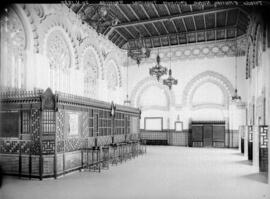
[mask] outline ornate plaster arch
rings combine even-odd
[[[159,107],[155,106],[149,108],[161,109],[159,110],[164,110],[164,108],[169,111],[169,107],[175,105],[175,97],[173,92],[168,89],[168,87],[163,85],[156,81],[156,79],[152,77],[146,77],[136,84],[131,93],[131,105],[133,106],[137,106],[142,94],[143,94],[145,90],[151,86],[156,86],[159,88],[164,89],[166,98],[167,99],[167,103],[166,107]]]
[[[219,87],[222,91],[225,98],[224,104],[228,105],[229,104],[229,100],[233,94],[234,93],[234,89],[231,83],[227,78],[220,74],[216,72],[212,71],[206,71],[199,74],[190,80],[187,84],[184,89],[183,94],[182,102],[183,106],[188,106],[190,103],[194,94],[194,93],[199,86],[203,83],[209,82],[213,83]]]
[[[32,50],[33,48],[34,42],[33,38],[35,37],[35,32],[34,34],[33,28],[31,23],[28,19],[27,13],[25,13],[22,6],[19,5],[21,4],[15,4],[11,6],[11,9],[13,9],[15,13],[16,13],[20,20],[24,28],[26,40],[25,47],[26,50]]]
[[[40,22],[46,18],[45,10],[43,6],[44,5],[36,4],[19,4],[22,8],[24,11],[24,12],[28,19],[28,21],[30,25],[31,33],[33,41],[33,52],[35,53],[39,53],[40,51],[40,47],[39,34],[38,29]]]
[[[38,29],[39,33],[39,53],[44,53],[44,51],[46,43],[46,38],[50,32],[51,32],[55,29],[59,29],[60,28],[67,37],[69,41],[68,42],[68,43],[71,48],[70,50],[72,51],[72,60],[74,61],[72,65],[77,69],[78,69],[78,42],[70,29],[69,25],[69,21],[63,17],[59,15],[54,14],[49,16],[40,24],[40,28]]]
[[[96,46],[91,43],[91,40],[88,36],[82,43],[79,48],[79,64],[81,68],[82,66],[83,60],[84,54],[85,54],[87,50],[91,50],[95,56],[96,59],[98,64],[98,77],[102,76],[101,77],[103,80],[104,78],[104,69],[103,64],[102,57],[100,53],[100,52]]]
[[[109,58],[111,59],[106,59],[104,62],[104,66],[107,67],[108,67],[109,64],[112,63],[116,69],[117,73],[118,86],[121,87],[122,87],[122,75],[121,70],[118,64],[117,65],[117,61],[113,58]]]

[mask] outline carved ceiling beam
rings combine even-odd
[[[121,33],[121,32],[116,29],[114,30],[123,38],[127,41],[129,40]]]
[[[134,38],[136,38],[136,36],[130,31],[129,30],[126,26],[124,29]]]
[[[130,4],[127,4],[128,7],[136,18],[138,20],[140,20],[139,16],[137,14],[133,8],[132,8]],[[149,36],[151,36],[151,35],[143,23],[143,26]],[[139,32],[140,32],[135,25],[134,27],[138,33]]]
[[[155,4],[151,4],[153,9],[154,9],[155,13],[158,17],[159,19],[159,15],[157,10],[155,6],[153,5]],[[154,23],[155,22],[149,22],[152,23],[152,24],[154,27],[156,31],[159,35],[161,35],[159,31]],[[151,19],[148,20],[151,21]]]
[[[196,30],[197,30],[197,26],[196,25],[194,16],[192,17],[195,29]]]
[[[197,33],[202,31],[187,31],[189,32],[184,32],[176,33],[166,34],[158,36],[146,37],[143,38],[148,39],[154,39],[158,38],[161,39],[163,37],[178,36],[184,34],[185,34],[185,35],[194,33],[199,34]],[[224,30],[228,28],[234,28],[235,30],[236,26],[234,24],[233,26],[223,27],[211,28],[203,30],[204,31],[206,32],[209,31]],[[133,40],[128,40],[133,42],[137,40],[138,39],[131,39]]]
[[[226,8],[220,9],[222,8],[216,9],[218,8],[212,9],[210,9],[206,11],[195,11],[191,13],[182,13],[169,16],[164,16],[151,19],[142,20],[138,21],[132,22],[123,23],[118,25],[113,26],[113,28],[124,27],[138,25],[147,24],[151,23],[158,22],[166,21],[175,19],[182,18],[182,19],[187,17],[196,16],[204,14],[210,14],[218,12],[222,12],[227,11],[239,9],[238,7],[233,7],[235,8]],[[155,9],[156,14],[158,14],[156,9],[152,3],[154,9]]]
[[[119,11],[126,19],[127,21],[131,21],[130,20],[128,17],[119,6],[118,4],[115,4],[116,7]],[[114,27],[115,27],[115,26],[114,25]]]
[[[150,17],[147,13],[143,5],[141,3],[140,6],[144,13],[147,17],[149,20],[150,18]],[[152,37],[152,35],[148,29],[146,27],[144,23],[143,26],[146,30],[150,37],[151,35]]]

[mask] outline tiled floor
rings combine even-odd
[[[0,199],[29,199],[34,198],[43,199],[83,199],[97,199],[101,198],[116,199],[152,199],[174,198],[183,199],[266,199],[270,199],[270,185],[266,183],[266,176],[257,173],[247,160],[236,150],[232,149],[196,148],[191,148],[167,146],[148,146],[146,155],[138,157],[123,164],[111,167],[109,170],[105,170],[100,173],[86,172],[77,172],[58,179],[48,179],[43,181],[35,180],[22,180],[12,177],[5,178],[4,185],[0,191]]]

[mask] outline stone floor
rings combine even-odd
[[[0,199],[48,199],[52,198],[57,199],[107,199],[152,199],[176,198],[191,199],[253,199],[270,199],[270,186],[266,183],[267,179],[265,175],[257,173],[247,160],[236,150],[232,149],[196,148],[191,148],[167,146],[148,146],[146,155],[137,158],[116,166],[111,166],[109,170],[104,170],[100,173],[88,172],[76,172],[65,176],[56,180],[50,179],[41,181],[37,180],[24,180],[13,177],[9,177],[5,178],[4,184],[0,192]]]

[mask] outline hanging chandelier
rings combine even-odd
[[[169,77],[168,78],[163,80],[163,84],[168,86],[171,91],[172,85],[177,85],[178,81],[172,77],[172,72],[170,68],[169,71]]]
[[[149,72],[151,76],[155,76],[159,82],[160,77],[166,74],[167,74],[167,68],[160,65],[160,59],[159,52],[156,58],[157,64],[153,67],[149,69]]]
[[[237,43],[237,39],[236,41],[235,56],[235,86],[234,95],[232,97],[232,101],[236,103],[240,102],[241,100],[241,95],[240,97],[237,93],[237,58],[238,52]]]
[[[85,7],[87,7],[92,6],[91,9],[93,10],[93,14],[91,15],[85,12],[86,9],[81,11],[77,13],[81,18],[84,24],[84,22],[86,22],[96,30],[98,34],[99,34],[105,30],[107,28],[111,26],[117,25],[119,23],[119,19],[112,14],[108,5],[97,5],[97,7],[95,7],[91,5],[87,3],[88,6]],[[91,17],[88,16],[90,15]]]
[[[171,62],[171,54],[172,56],[171,49],[171,45],[170,48],[170,63],[169,76],[168,78],[163,80],[163,84],[169,87],[170,91],[172,87],[172,85],[177,85],[178,81],[172,77]]]
[[[139,38],[137,42],[135,42],[134,46],[130,47],[132,46],[128,43],[128,56],[135,60],[138,66],[139,66],[142,60],[150,57],[150,50],[145,44],[144,40],[143,40],[141,35],[139,35]]]

